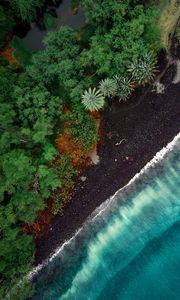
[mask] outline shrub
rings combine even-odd
[[[19,62],[21,64],[25,67],[30,64],[32,55],[28,49],[27,50],[23,44],[23,40],[17,36],[14,36],[10,43],[10,44],[14,50],[13,54],[14,56]]]
[[[88,113],[79,108],[75,108],[69,117],[72,121],[72,125],[70,127],[68,131],[68,133],[77,144],[79,141],[83,148],[83,153],[85,153],[89,151],[92,145],[96,143],[97,139],[97,128],[94,117],[92,116]]]
[[[62,213],[63,208],[63,204],[64,204],[69,201],[70,195],[70,191],[72,187],[73,189],[74,183],[74,176],[78,174],[75,168],[72,163],[72,159],[68,153],[61,153],[59,157],[54,163],[53,161],[53,166],[57,173],[61,183],[61,188],[54,193],[53,198],[54,201],[53,206],[53,214]]]

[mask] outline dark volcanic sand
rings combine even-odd
[[[180,130],[180,83],[174,85],[167,81],[172,79],[172,69],[168,77],[166,73],[164,80],[167,87],[164,94],[157,94],[152,92],[151,86],[138,90],[126,105],[117,103],[108,111],[104,112],[102,118],[102,123],[105,129],[104,145],[99,149],[100,163],[90,168],[82,175],[87,177],[86,182],[79,182],[76,187],[73,198],[66,208],[63,216],[56,216],[53,221],[51,230],[36,240],[36,265],[46,258],[59,246],[67,239],[73,236],[75,232],[84,222],[94,209],[123,186],[138,172],[143,168],[145,164],[151,160],[156,153],[169,143]],[[129,156],[133,158],[133,162],[129,163],[123,160],[125,156]],[[122,143],[118,146],[114,145],[124,138],[128,141]]]

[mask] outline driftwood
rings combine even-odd
[[[116,143],[115,146],[119,146],[124,140],[126,142],[127,141],[124,137],[121,141]]]

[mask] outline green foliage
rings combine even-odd
[[[44,143],[43,154],[43,159],[48,162],[49,161],[53,161],[54,158],[57,153],[56,152],[56,148],[49,142],[48,144],[47,140],[45,144]]]
[[[34,127],[41,126],[41,123],[46,126],[53,120],[60,118],[62,111],[62,102],[59,97],[52,96],[50,92],[46,89],[44,85],[39,85],[31,87],[31,86],[24,87],[23,90],[21,87],[22,85],[20,81],[20,86],[16,86],[14,94],[17,100],[16,104],[18,109],[19,117],[22,122],[25,126],[29,125]],[[37,123],[39,120],[39,126]],[[46,125],[44,124],[46,121]]]
[[[82,102],[84,106],[87,110],[94,111],[101,109],[104,105],[105,101],[103,94],[98,90],[95,88],[91,89],[90,87],[88,90],[86,90],[82,96]]]
[[[21,296],[23,291],[23,294],[27,296],[27,293],[25,293],[25,289],[29,294],[31,288],[28,282],[22,289],[19,288],[17,292],[15,297],[13,298],[14,292],[11,293],[11,289],[18,284],[23,276],[25,276],[30,269],[34,258],[34,245],[31,237],[21,234],[19,230],[13,229],[7,229],[2,233],[4,234],[3,239],[1,237],[0,244],[0,271],[1,275],[0,282],[0,293],[2,300],[5,296],[9,295],[9,299],[23,299],[25,298],[17,298],[17,295]],[[5,284],[6,281],[6,286]]]
[[[143,84],[150,80],[154,77],[156,70],[156,65],[157,63],[155,55],[152,53],[147,53],[143,55],[138,59],[137,59],[129,65],[128,69],[129,73],[133,76],[134,80],[139,84]]]
[[[101,80],[99,87],[99,89],[103,95],[108,97],[113,96],[116,94],[117,90],[117,85],[115,80],[113,79],[105,78],[107,79]]]
[[[45,205],[44,204],[43,199],[39,193],[36,186],[36,177],[35,175],[32,181],[32,190],[21,190],[23,191],[18,190],[15,195],[11,197],[11,200],[8,207],[9,211],[10,213],[10,211],[15,214],[17,223],[19,220],[21,221],[25,220],[27,223],[32,224],[35,220],[37,211],[41,210],[43,209]],[[40,186],[40,179],[38,183]]]
[[[87,24],[82,28],[82,31],[80,33],[80,43],[83,45],[88,45],[90,42],[90,40],[94,33],[95,29],[91,24],[91,26]]]
[[[14,49],[13,54],[15,58],[19,61],[19,63],[23,65],[24,67],[30,64],[32,55],[28,50],[24,47],[22,39],[16,36],[14,36],[10,43],[10,44]]]
[[[93,69],[99,75],[110,78],[118,74],[123,75],[126,70],[127,65],[144,53],[147,53],[152,50],[158,51],[161,44],[160,41],[160,37],[157,22],[158,10],[154,7],[150,7],[146,8],[145,6],[141,5],[130,4],[129,1],[104,0],[104,1],[83,0],[82,2],[84,7],[85,14],[89,23],[96,27],[94,34],[91,38],[89,48],[84,50],[81,57],[83,65],[87,68]]]
[[[43,21],[46,28],[47,29],[51,29],[56,27],[57,25],[58,20],[57,17],[52,16],[50,13],[45,13],[43,17]]]
[[[16,268],[20,269],[19,270],[19,274],[25,275],[28,270],[29,270],[34,258],[34,247],[32,237],[19,233],[21,232],[17,229],[9,228],[4,234],[4,238],[0,240],[1,260],[0,269],[1,275],[2,273],[5,278],[7,276],[15,279],[14,276],[16,272]],[[24,249],[24,252],[19,250]],[[8,246],[11,245],[11,247]]]
[[[71,113],[69,114],[68,119],[72,120],[72,126],[70,127],[68,132],[75,142],[80,142],[80,144],[84,146],[83,147],[84,152],[88,152],[93,144],[96,143],[97,139],[97,127],[95,123],[95,119],[90,115],[88,113],[84,113],[82,107],[76,105]]]
[[[63,130],[63,124],[67,118],[62,109],[62,99],[72,107],[69,117],[73,124],[69,132],[75,141],[80,141],[86,151],[96,141],[97,131],[93,118],[87,114],[80,103],[73,105],[80,98],[85,86],[93,81],[84,79],[84,69],[80,66],[78,57],[80,48],[76,40],[76,32],[66,27],[57,32],[49,35],[45,44],[45,50],[35,56],[26,74],[19,69],[11,67],[2,61],[0,83],[0,119],[1,123],[0,132],[0,168],[1,176],[0,199],[0,245],[3,249],[1,255],[0,272],[1,284],[0,297],[6,293],[11,285],[16,285],[19,279],[30,270],[34,259],[34,246],[32,238],[23,234],[21,228],[22,221],[31,224],[35,221],[37,212],[45,207],[44,200],[50,196],[54,201],[54,214],[61,210],[63,201],[68,197],[67,190],[75,184],[73,178],[76,174],[71,158],[66,155],[57,160],[57,151],[53,144],[59,128]],[[19,298],[25,292],[18,290]],[[8,244],[12,244],[14,247],[8,248]]]
[[[16,83],[18,76],[18,70],[15,68],[8,65],[0,65],[0,75],[1,73],[0,80],[0,98],[1,102],[6,103],[12,102],[12,95],[14,84]]]
[[[70,156],[65,153],[61,153],[60,155],[60,159],[59,159],[57,164],[54,166],[57,173],[60,179],[62,186],[69,185],[67,186],[71,186],[70,187],[74,185],[73,176],[75,176],[77,173],[76,169],[74,168],[72,164],[72,160]]]
[[[39,179],[39,186],[40,192],[43,198],[46,198],[50,196],[52,192],[53,191],[57,188],[60,187],[60,181],[57,175],[53,169],[48,167],[49,166],[41,165],[40,165],[38,169],[37,175]]]
[[[10,104],[6,103],[0,103],[0,113],[1,111],[0,118],[0,130],[4,130],[8,128],[13,124],[13,120],[15,119],[16,113],[13,109],[13,105],[9,103]]]
[[[76,40],[76,33],[70,28],[65,26],[60,28],[60,30],[56,32],[50,32],[45,40],[44,39],[45,50],[33,56],[33,64],[28,67],[28,71],[29,75],[37,81],[45,84],[51,86],[54,81],[57,86],[63,86],[64,90],[68,92],[70,88],[71,89],[75,87],[78,83],[78,77],[81,75],[78,64],[77,59],[79,51],[79,46]]]
[[[12,285],[16,285],[20,278],[26,274],[32,266],[34,258],[34,244],[31,237],[23,234],[20,227],[22,221],[32,224],[36,217],[36,213],[44,208],[44,199],[50,195],[55,189],[60,186],[60,180],[55,170],[49,167],[49,163],[54,160],[56,154],[56,150],[49,139],[51,135],[52,128],[61,115],[61,101],[55,97],[51,96],[47,90],[43,87],[36,86],[28,76],[20,75],[19,70],[8,66],[0,66],[2,76],[0,78],[0,117],[1,121],[0,134],[0,171],[1,175],[0,198],[0,283],[1,287],[0,292],[0,298],[7,293]],[[19,290],[17,294],[19,297],[26,292]],[[29,285],[25,291],[29,290]],[[15,297],[11,299],[19,299]]]
[[[20,16],[22,19],[23,20],[27,20],[29,21],[33,19],[36,15],[36,9],[44,4],[44,0],[10,0],[10,3],[16,14]]]
[[[121,20],[122,16],[124,16],[128,9],[129,3],[129,1],[122,1],[110,0],[112,1],[106,0],[102,0],[104,1],[98,0],[97,1],[91,0],[82,0],[83,7],[84,9],[87,22],[93,25],[98,26],[104,26],[108,27],[112,20],[115,21],[117,20],[117,15],[119,15],[119,20]]]
[[[32,164],[32,162],[31,158],[26,155],[25,151],[19,149],[15,149],[11,151],[4,154],[3,154],[2,158],[2,162],[1,166],[4,177],[3,185],[1,185],[1,194],[6,191],[11,194],[18,188],[19,189],[26,187],[29,182],[32,178],[33,172],[35,172],[35,168]]]
[[[12,30],[15,24],[14,19],[12,12],[8,8],[1,6],[0,7],[0,47],[1,49],[3,45],[7,34]]]
[[[74,166],[73,166],[71,157],[66,153],[62,153],[61,152],[60,157],[54,166],[60,180],[62,187],[61,191],[59,191],[53,195],[53,201],[54,199],[53,206],[53,214],[62,213],[62,208],[65,202],[67,202],[69,199],[69,188],[71,188],[74,186],[74,182],[73,178],[76,174],[77,176],[77,172]]]
[[[120,100],[125,101],[127,100],[129,96],[132,92],[134,88],[134,84],[132,80],[133,79],[131,79],[126,76],[120,76],[116,75],[114,78],[115,81],[117,86],[117,95],[118,95]]]

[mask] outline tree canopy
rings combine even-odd
[[[16,13],[23,19],[21,20],[26,20],[30,21],[31,19],[35,17],[36,13],[36,9],[44,4],[44,0],[10,0],[10,3],[15,12]]]

